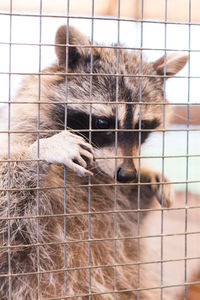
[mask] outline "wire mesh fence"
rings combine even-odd
[[[200,23],[192,21],[192,0],[188,0],[188,20],[178,21],[170,19],[168,15],[168,0],[164,0],[164,20],[144,19],[145,0],[137,1],[140,8],[138,19],[121,16],[122,0],[116,0],[117,14],[113,16],[100,16],[95,13],[96,0],[90,1],[89,15],[75,15],[70,12],[70,0],[66,0],[66,10],[61,15],[42,11],[47,1],[39,0],[37,12],[17,12],[15,0],[9,0],[9,9],[0,11],[1,24],[6,29],[0,34],[1,58],[0,74],[2,85],[0,96],[1,110],[0,134],[1,138],[0,183],[1,208],[0,213],[0,298],[5,299],[174,299],[194,300],[199,298],[200,289],[199,264],[200,255],[198,247],[200,237],[199,222],[199,164],[199,130],[199,54],[198,33]]]

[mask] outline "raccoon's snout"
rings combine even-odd
[[[136,178],[137,174],[137,172],[133,164],[132,168],[127,168],[123,167],[123,166],[118,169],[117,175],[117,179],[119,182],[126,183],[132,181]]]

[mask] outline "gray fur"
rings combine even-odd
[[[56,46],[58,62],[44,71],[40,78],[40,101],[49,103],[40,105],[40,129],[39,138],[41,146],[39,160],[37,162],[37,129],[38,105],[31,103],[38,100],[38,76],[30,76],[25,79],[15,101],[29,100],[30,104],[13,104],[11,112],[11,130],[19,132],[11,135],[11,153],[7,152],[7,137],[3,138],[0,153],[2,161],[0,167],[0,238],[1,242],[0,253],[0,298],[9,300],[9,286],[11,294],[10,298],[16,300],[38,299],[38,279],[40,282],[40,299],[54,298],[79,295],[79,299],[89,299],[88,293],[93,293],[92,299],[113,299],[114,287],[114,263],[118,264],[116,268],[116,280],[117,300],[137,299],[137,276],[138,268],[136,264],[138,257],[137,249],[138,217],[138,195],[137,178],[127,187],[116,186],[113,178],[114,160],[108,165],[107,155],[115,156],[114,147],[91,148],[86,141],[69,131],[63,132],[64,127],[62,117],[66,95],[65,46]],[[119,50],[119,88],[118,101],[134,102],[132,127],[138,122],[138,101],[151,102],[163,102],[162,78],[157,77],[158,73],[162,75],[163,61],[142,64],[142,74],[149,76],[142,79],[142,99],[140,94],[140,55]],[[90,100],[90,79],[87,75],[90,71],[90,52],[88,48],[81,48],[80,45],[89,45],[87,39],[74,28],[70,28],[70,43],[74,45],[69,53],[69,70],[72,74],[67,77],[69,109],[88,113],[90,108],[86,103]],[[110,75],[116,73],[117,50],[94,48],[94,53],[93,78],[92,98],[104,104],[92,104],[92,112],[97,116],[114,116],[116,109],[116,78]],[[140,208],[145,209],[157,205],[156,197],[160,199],[160,185],[152,183],[162,176],[148,171],[141,171],[141,182],[147,182],[148,186],[142,185],[140,189]],[[160,289],[149,289],[160,285],[153,266],[142,264],[140,268],[140,300],[160,300]],[[82,142],[91,165],[94,154],[105,158],[96,162],[92,169],[86,161],[80,163],[85,172],[93,172],[91,179],[92,187],[88,190],[88,177],[80,177],[79,168],[72,167],[72,161],[83,154]],[[147,104],[141,106],[142,119],[151,120],[157,118],[162,127],[162,105]],[[88,219],[88,192],[91,197],[90,217],[91,225],[90,231],[91,271],[92,287],[89,291],[88,262],[88,240],[89,236]],[[178,59],[169,60],[170,76],[172,76],[182,68],[187,59]],[[143,244],[140,239],[140,261],[153,260],[153,255]],[[137,143],[131,149],[126,142],[118,147],[121,154],[132,155],[137,148]],[[56,44],[65,44],[66,27],[61,27],[57,33]],[[119,124],[124,125],[128,106],[121,104],[119,108]],[[170,203],[169,188],[164,198],[164,204],[168,207]],[[114,236],[116,236],[116,261],[114,262]],[[141,226],[145,219],[145,212],[140,212]],[[75,158],[70,149],[78,149]],[[115,205],[113,201],[115,192],[117,196]],[[66,249],[66,265],[63,263]],[[64,175],[64,164],[66,168],[66,179]],[[113,223],[116,217],[116,229]],[[10,239],[7,233],[10,227]],[[78,72],[81,76],[72,75]],[[78,106],[72,102],[80,102]],[[170,66],[175,61],[175,67]],[[119,164],[124,164],[122,158]],[[38,252],[40,263],[38,267]],[[66,198],[66,207],[63,203]],[[117,212],[113,213],[114,206]],[[8,211],[8,199],[10,204]],[[9,157],[10,163],[6,162]],[[64,229],[66,225],[66,236]],[[10,256],[10,267],[8,260]]]

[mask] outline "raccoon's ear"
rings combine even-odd
[[[164,75],[172,77],[173,76],[176,74],[184,67],[188,60],[188,56],[184,54],[171,54],[173,55],[166,56],[166,60],[164,56],[159,59],[153,63],[153,66],[156,71],[158,75]]]
[[[81,57],[85,56],[85,57],[89,55],[90,53],[89,48],[90,47],[86,48],[80,46],[86,46],[90,45],[90,44],[87,38],[79,31],[75,28],[69,25],[68,30],[68,39],[69,45],[74,45],[74,47],[68,47],[68,66],[72,68],[77,64]],[[67,35],[67,26],[63,24],[57,31],[55,39],[55,50],[58,60],[59,65],[65,65],[66,61],[66,47],[67,39],[66,41]]]

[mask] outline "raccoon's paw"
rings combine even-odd
[[[174,198],[174,192],[172,187],[167,178],[168,177],[164,177],[164,180],[162,180],[162,174],[154,172],[148,171],[150,172],[142,172],[141,177],[141,182],[153,183],[149,185],[149,187],[157,199],[160,204],[165,207],[170,207],[173,202]]]
[[[39,140],[39,144],[40,154],[39,158],[49,163],[57,163],[63,164],[74,171],[80,176],[93,175],[93,173],[87,169],[90,165],[91,167],[94,163],[94,152],[92,146],[83,139],[83,138],[68,131],[64,131],[51,137]],[[31,157],[36,156],[37,142],[35,142],[30,148],[31,153],[36,152]]]

